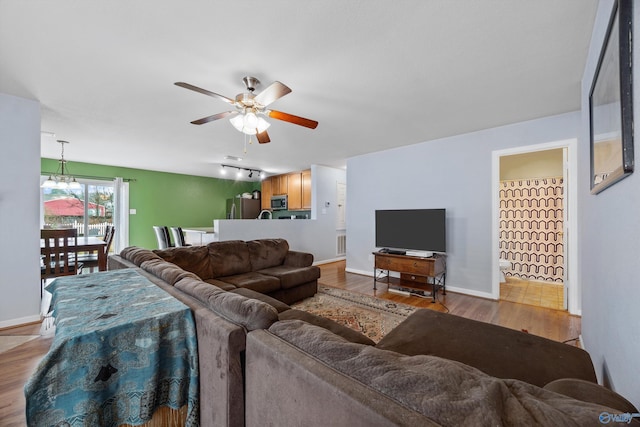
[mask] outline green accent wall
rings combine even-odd
[[[158,247],[152,226],[157,225],[191,227],[211,227],[213,219],[224,219],[226,212],[226,200],[244,192],[251,192],[262,187],[260,182],[238,181],[145,170],[94,164],[67,161],[67,165],[72,175],[112,178],[119,177],[132,180],[129,185],[129,209],[136,209],[137,213],[129,216],[129,245],[153,249]],[[41,174],[55,172],[58,166],[58,160],[41,158]]]

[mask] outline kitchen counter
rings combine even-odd
[[[220,241],[229,240],[250,240],[266,238],[282,238],[287,240],[291,249],[314,254],[315,262],[323,262],[345,258],[336,253],[336,242],[338,234],[344,234],[344,230],[336,230],[334,221],[330,220],[325,221],[314,219],[292,219],[282,220],[277,219],[267,220],[214,220],[213,223],[216,230],[216,236]]]
[[[183,231],[185,236],[186,243],[193,245],[205,245],[211,242],[218,240],[217,235],[214,231],[214,227],[183,227]]]

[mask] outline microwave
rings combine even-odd
[[[287,196],[285,195],[282,195],[278,196],[272,196],[271,199],[271,209],[274,210],[287,210]]]

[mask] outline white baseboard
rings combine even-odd
[[[477,297],[494,300],[498,299],[494,298],[491,292],[487,292],[472,290],[464,288],[455,287],[447,285],[446,290],[451,292],[463,294],[471,296]]]
[[[313,265],[319,265],[331,263],[335,262],[340,261],[346,260],[346,256],[342,256],[344,257],[339,257],[331,259],[322,260],[318,261],[314,261]]]
[[[445,290],[453,292],[467,295],[477,297],[494,300],[492,293],[488,292],[479,291],[456,287],[447,285]],[[351,273],[373,277],[373,270],[369,271],[360,270],[351,268],[345,268],[345,271]]]
[[[0,322],[0,329],[8,328],[23,325],[42,321],[41,320],[41,316],[38,314],[34,315],[20,318],[6,320]]]
[[[345,271],[351,273],[362,275],[373,277],[373,270],[367,271],[360,270],[349,268],[345,268]]]

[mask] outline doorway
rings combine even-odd
[[[543,144],[494,151],[492,164],[493,220],[493,262],[494,268],[492,292],[494,298],[569,310],[573,314],[578,314],[576,251],[574,214],[575,210],[577,146],[577,140],[565,140]]]
[[[564,175],[563,166],[564,148],[557,148],[548,150],[509,155],[500,157],[500,219],[499,228],[500,270],[500,299],[503,300],[559,310],[564,310],[564,243],[563,235],[564,207]]]

